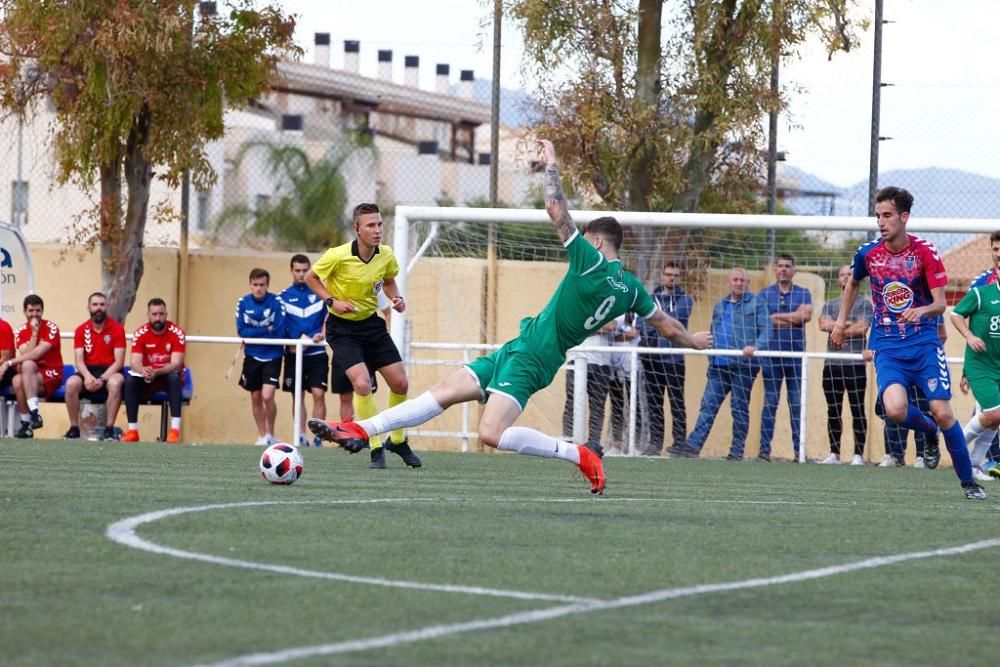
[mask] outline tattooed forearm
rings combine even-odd
[[[547,211],[562,241],[566,242],[577,231],[568,211],[568,207],[555,164],[548,166],[545,171],[544,182],[544,198]]]

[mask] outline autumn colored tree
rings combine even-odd
[[[120,320],[131,310],[143,272],[142,250],[153,176],[176,188],[188,169],[195,187],[208,188],[216,179],[203,151],[206,142],[223,136],[223,109],[245,107],[251,99],[266,92],[280,58],[299,53],[292,40],[295,23],[275,6],[257,7],[253,0],[228,0],[225,11],[217,17],[199,17],[197,0],[74,0],[0,0],[0,105],[14,113],[29,114],[50,100],[57,114],[51,137],[59,180],[99,193],[91,242],[100,245],[103,287],[109,297],[109,315]]]
[[[625,210],[714,211],[744,210],[754,202],[746,193],[756,191],[766,139],[762,120],[772,108],[782,109],[785,100],[770,93],[771,62],[775,54],[793,58],[806,39],[818,37],[831,55],[838,50],[848,50],[857,45],[856,30],[867,25],[852,18],[858,0],[507,0],[505,10],[518,24],[526,45],[525,69],[537,86],[536,97],[543,114],[537,132],[555,141],[567,177],[598,195],[608,208]]]

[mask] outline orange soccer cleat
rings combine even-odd
[[[120,440],[126,442],[139,442],[140,439],[138,430],[134,429],[127,429]]]
[[[601,459],[594,451],[584,445],[578,446],[580,460],[579,465],[579,469],[591,484],[591,493],[597,495],[602,495],[606,484],[606,480]]]
[[[351,419],[340,422],[330,422],[312,417],[306,424],[313,434],[325,440],[336,443],[351,453],[358,453],[369,446],[369,434],[355,422]]]
[[[165,442],[170,443],[176,444],[180,443],[180,430],[176,428],[171,428],[168,432]]]

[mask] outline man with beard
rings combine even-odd
[[[64,435],[65,439],[80,439],[80,398],[87,398],[106,403],[106,424],[100,436],[100,440],[116,440],[115,422],[122,400],[122,391],[125,381],[123,373],[126,343],[124,327],[117,321],[107,317],[107,298],[102,292],[95,292],[88,297],[89,319],[76,328],[74,338],[74,361],[77,372],[66,381],[65,400],[71,428]]]
[[[148,323],[141,326],[134,334],[131,355],[131,365],[125,382],[124,399],[126,406],[128,429],[121,439],[126,442],[138,442],[140,438],[138,430],[138,411],[140,399],[147,398],[153,391],[166,390],[170,408],[171,420],[166,442],[180,443],[181,411],[186,333],[179,327],[168,320],[165,300],[153,297],[148,303],[147,311]]]

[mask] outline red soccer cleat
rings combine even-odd
[[[357,453],[369,447],[369,434],[355,422],[351,419],[340,422],[330,422],[312,417],[307,423],[308,427],[312,433],[324,440],[336,443],[351,453]]]
[[[128,429],[123,435],[121,439],[122,442],[139,442],[140,438],[138,430],[134,429]]]
[[[180,430],[175,428],[171,428],[168,432],[166,439],[166,443],[180,444]]]
[[[580,445],[578,448],[580,458],[579,469],[591,484],[591,493],[595,495],[602,495],[606,484],[606,480],[601,459],[596,453],[586,446]]]

